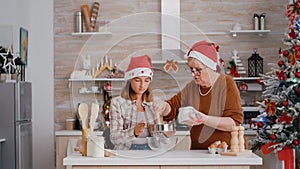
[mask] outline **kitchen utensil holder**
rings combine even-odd
[[[83,128],[82,131],[82,156],[87,156],[87,138],[90,134],[90,132],[91,132],[89,128]]]

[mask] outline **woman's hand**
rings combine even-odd
[[[195,124],[194,125],[206,124],[205,123],[208,117],[209,116],[204,114],[201,112],[197,111],[193,112],[195,113],[195,116],[190,117],[193,122],[194,120]]]
[[[203,113],[198,111],[192,107],[188,106],[189,107],[183,107],[179,109],[179,116],[178,116],[180,124],[181,123],[186,124],[190,126],[198,125],[203,124],[207,121],[208,116],[204,114]]]
[[[144,120],[140,121],[134,128],[134,134],[136,137],[143,133],[144,130],[147,124],[146,123]]]

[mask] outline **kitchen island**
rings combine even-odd
[[[173,150],[165,152],[166,151],[144,151],[130,150],[128,151],[117,151],[115,156],[98,158],[90,157],[84,157],[79,153],[72,154],[63,159],[63,164],[69,169],[115,169],[123,168],[127,169],[131,168],[138,169],[154,169],[152,168],[161,169],[191,169],[195,168],[216,169],[249,169],[253,165],[262,165],[262,158],[253,153],[241,156],[225,156],[209,154],[207,150]]]

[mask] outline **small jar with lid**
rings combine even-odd
[[[68,118],[67,120],[66,118],[66,130],[74,130],[75,126],[75,122],[76,120],[72,118]]]

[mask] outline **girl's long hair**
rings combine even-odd
[[[124,99],[131,100],[136,100],[137,98],[136,99],[136,94],[132,88],[131,83],[131,79],[129,80],[127,80],[126,85],[122,88],[121,95]],[[151,102],[153,101],[153,97],[151,87],[150,89],[150,85],[147,90],[143,93],[142,97],[142,101]]]

